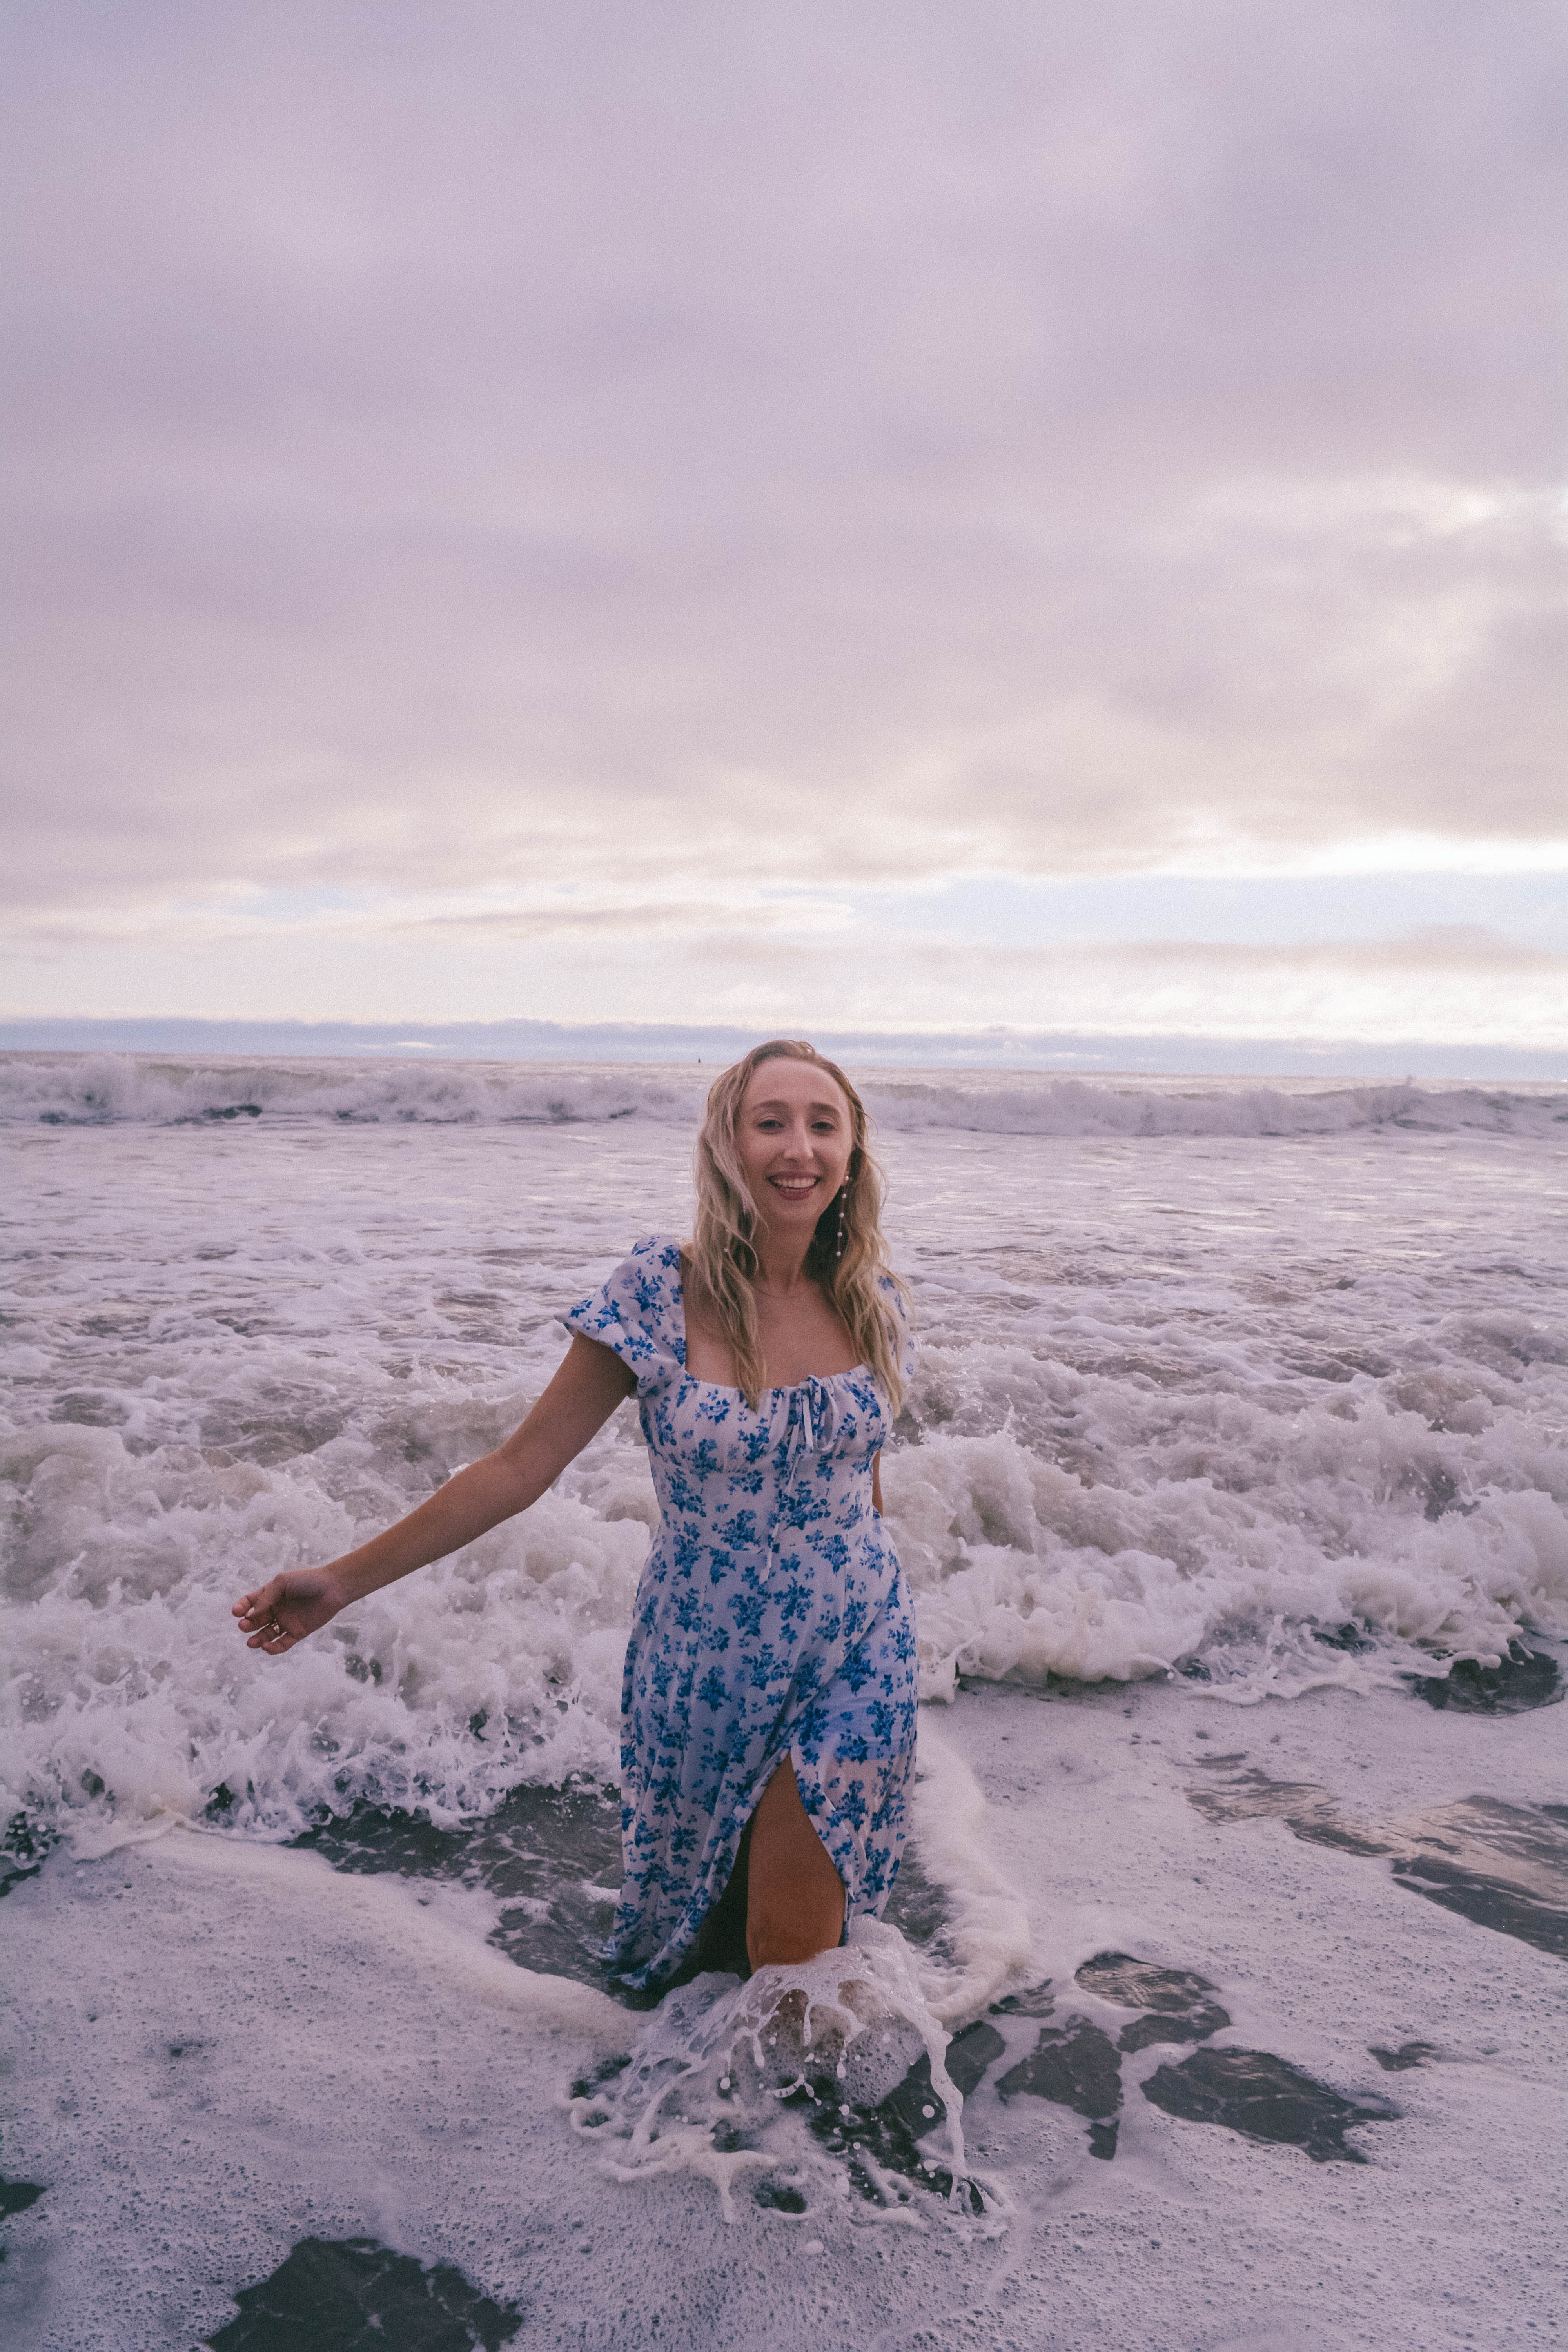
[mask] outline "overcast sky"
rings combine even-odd
[[[10,948],[0,985],[12,1013],[657,1021],[1393,1038],[1568,1047],[1563,312],[1568,42],[1562,8],[1524,0],[1132,0],[735,5],[378,0],[38,0],[1,9],[7,253]]]

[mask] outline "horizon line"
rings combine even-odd
[[[613,1063],[733,1060],[768,1035],[799,1034],[801,1029],[735,1023],[563,1022],[525,1019],[383,1023],[151,1015],[0,1017],[0,1052],[248,1055],[261,1059],[296,1055],[520,1060],[599,1060]],[[1479,1083],[1505,1077],[1568,1080],[1568,1047],[1552,1049],[1441,1041],[1204,1035],[1192,1033],[1060,1032],[991,1025],[974,1030],[894,1030],[868,1026],[816,1028],[815,1040],[833,1055],[906,1066],[1033,1070],[1058,1075],[1160,1075],[1468,1079]]]

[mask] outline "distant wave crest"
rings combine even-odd
[[[356,1058],[204,1059],[132,1055],[10,1053],[0,1056],[0,1122],[64,1126],[293,1122],[470,1124],[603,1122],[635,1118],[664,1125],[694,1126],[710,1074],[691,1066],[625,1066],[461,1061],[368,1062]],[[882,1131],[962,1130],[1048,1137],[1294,1137],[1394,1129],[1553,1136],[1568,1126],[1568,1087],[1342,1083],[1313,1080],[1084,1078],[1039,1073],[867,1073],[861,1083],[868,1107]]]

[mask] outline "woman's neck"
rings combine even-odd
[[[804,1271],[810,1244],[809,1236],[804,1243],[772,1235],[765,1227],[758,1225],[752,1241],[756,1267],[752,1285],[758,1293],[771,1297],[786,1297],[809,1286],[810,1279]]]

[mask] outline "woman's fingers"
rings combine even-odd
[[[282,1576],[276,1576],[261,1588],[244,1595],[233,1605],[231,1613],[242,1621],[242,1629],[247,1624],[264,1622],[270,1619],[279,1602],[284,1598],[285,1585]]]
[[[249,1633],[247,1646],[253,1649],[261,1648],[272,1653],[279,1650],[295,1638],[276,1619],[262,1623]]]
[[[279,1612],[286,1609],[290,1598],[286,1578],[280,1574],[234,1604],[232,1612],[239,1622],[239,1630],[248,1637],[247,1646],[279,1655],[300,1636],[299,1628],[287,1625]]]
[[[275,1616],[268,1614],[242,1620],[239,1630],[249,1638],[253,1644],[259,1640],[277,1637],[283,1630],[282,1622]]]

